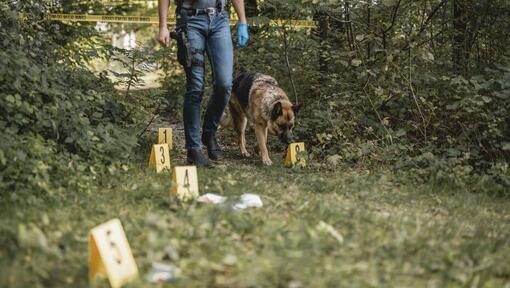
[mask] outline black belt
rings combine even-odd
[[[206,14],[211,15],[218,13],[219,13],[224,9],[214,7],[211,7],[207,8],[196,8],[198,9],[190,8],[180,8],[185,11],[186,11],[187,15],[190,16],[202,15]]]

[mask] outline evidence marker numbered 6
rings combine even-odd
[[[169,170],[170,168],[170,160],[169,145],[167,144],[154,144],[152,147],[149,162],[149,167],[151,168],[155,168],[157,173],[159,173],[165,170]]]
[[[173,132],[172,128],[159,128],[158,131],[157,144],[168,144],[170,150],[172,150],[173,146],[173,142],[172,138]]]
[[[119,219],[113,219],[92,229],[89,234],[89,280],[92,287],[97,275],[107,277],[112,288],[120,287],[126,283],[138,277],[138,270],[129,245],[121,223]]]
[[[300,143],[291,143],[288,148],[285,160],[285,166],[289,167],[293,167],[298,166],[302,167],[306,166],[306,159],[305,154],[306,156],[305,146],[303,142],[298,142]]]
[[[197,170],[196,166],[177,166],[173,168],[172,181],[172,193],[176,195],[179,200],[185,201],[194,199],[199,196],[198,181]]]

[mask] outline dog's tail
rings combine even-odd
[[[220,121],[220,126],[223,128],[229,128],[233,127],[233,119],[231,115],[231,111],[226,111],[230,109],[226,109],[222,116],[222,117]],[[240,83],[249,73],[245,71],[241,71],[233,81],[232,90],[232,96],[230,97],[235,97],[235,95],[240,84]],[[230,108],[230,103],[228,104],[229,108]]]
[[[238,73],[234,80],[233,79],[232,91],[236,91],[239,87],[242,81],[249,77],[253,77],[256,73],[252,73],[245,71],[241,71],[241,73]]]

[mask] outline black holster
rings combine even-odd
[[[175,30],[170,33],[171,38],[177,41],[178,48],[177,55],[178,62],[186,68],[190,68],[192,64],[192,50],[189,41],[188,41],[186,25],[178,25]]]

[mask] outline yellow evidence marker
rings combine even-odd
[[[89,280],[92,285],[97,275],[106,276],[109,280],[110,284],[112,288],[120,287],[124,284],[138,277],[138,270],[129,245],[121,223],[119,219],[113,219],[92,229],[89,234]]]
[[[178,199],[185,201],[193,199],[199,196],[198,181],[197,171],[196,166],[177,166],[173,168],[172,185],[172,193],[177,195]]]
[[[306,153],[304,143],[302,142],[298,142],[300,143],[291,143],[288,148],[287,150],[287,154],[285,160],[285,166],[290,167],[298,166],[302,167],[306,166],[306,159],[302,155]]]
[[[149,167],[154,168],[156,168],[156,172],[159,173],[164,170],[168,169],[169,171],[170,167],[170,161],[169,146],[166,144],[154,144],[152,147],[149,162]]]
[[[172,147],[173,143],[173,132],[172,128],[159,128],[158,131],[157,144],[164,144],[164,143],[168,144],[170,150],[172,150],[173,146]]]

